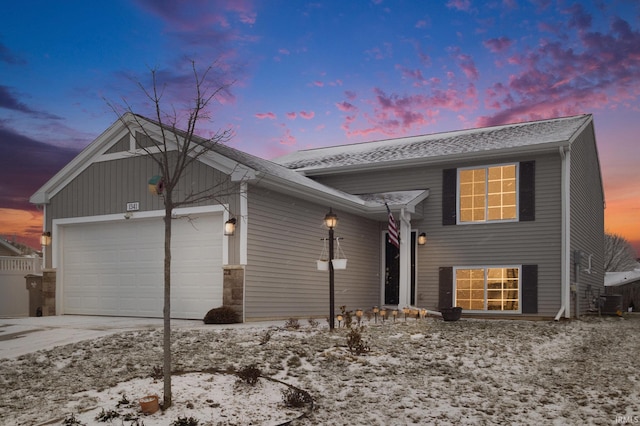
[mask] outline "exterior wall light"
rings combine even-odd
[[[425,245],[427,241],[427,238],[426,233],[422,232],[424,233],[419,234],[418,239],[418,245]]]
[[[49,246],[51,243],[51,232],[43,232],[41,235],[40,241],[42,246]]]
[[[224,231],[224,236],[232,236],[234,235],[237,221],[235,218],[231,218],[225,222]]]

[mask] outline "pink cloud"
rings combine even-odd
[[[490,50],[491,52],[496,53],[502,52],[508,49],[513,43],[513,41],[503,36],[504,37],[495,38],[487,40],[483,42],[484,46]]]
[[[344,92],[347,99],[351,100],[355,100],[357,96],[356,92],[348,90]]]
[[[287,118],[292,120],[296,118],[297,115],[296,112],[290,112],[286,113],[286,115]]]
[[[459,60],[459,65],[468,79],[473,80],[478,80],[479,73],[476,67],[472,57],[469,55],[461,53],[457,55],[458,62]]]
[[[282,55],[290,55],[290,51],[286,49],[282,48],[278,50],[278,53]]]
[[[352,104],[348,102],[344,101],[342,102],[336,103],[336,107],[341,111],[346,112],[348,112],[356,110],[356,107]]]
[[[354,115],[347,116],[341,128],[346,132],[348,137],[357,136],[367,136],[374,133],[378,133],[391,136],[404,134],[410,130],[434,123],[442,109],[457,111],[470,107],[476,103],[476,99],[465,99],[465,96],[476,96],[474,87],[469,87],[462,92],[454,89],[441,90],[434,88],[430,91],[429,95],[421,94],[400,96],[396,94],[387,94],[379,88],[374,89],[375,99],[372,103],[373,112],[361,114],[366,123],[366,128],[353,128],[358,117]]]
[[[256,112],[255,117],[262,120],[263,119],[269,119],[274,120],[277,118],[275,113],[271,112],[266,112],[268,113],[257,113]]]
[[[282,145],[286,145],[288,146],[295,145],[297,142],[296,138],[291,134],[291,130],[287,128],[285,128],[285,132],[283,136],[280,138],[279,143]]]
[[[471,4],[469,0],[451,0],[445,5],[449,8],[455,9],[461,11],[469,11],[471,7]]]
[[[478,121],[479,125],[501,124],[507,122],[529,120],[554,116],[591,112],[595,109],[611,108],[636,102],[640,94],[637,82],[640,78],[640,32],[633,30],[627,21],[620,18],[613,18],[608,32],[588,31],[590,20],[581,7],[577,6],[570,9],[573,16],[571,25],[579,29],[577,43],[568,44],[563,41],[541,41],[536,48],[510,58],[509,63],[519,67],[504,84],[496,83],[486,91],[485,105],[498,111],[494,115],[481,117]]]
[[[324,85],[325,84],[321,81],[315,80],[312,84],[317,87],[323,87]]]
[[[315,114],[315,112],[311,111],[312,112],[302,111],[300,113],[300,117],[301,117],[308,120],[314,118]]]

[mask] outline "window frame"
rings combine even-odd
[[[506,315],[513,314],[522,314],[523,292],[523,265],[473,265],[471,266],[454,266],[452,269],[452,298],[453,306],[459,306],[457,300],[457,293],[458,287],[457,274],[458,270],[483,270],[484,278],[484,309],[480,310],[474,309],[472,310],[466,308],[463,312],[494,314]],[[518,310],[491,310],[487,309],[487,305],[488,301],[487,297],[488,287],[488,269],[518,269]]]
[[[456,225],[472,225],[492,223],[501,223],[520,222],[520,162],[507,162],[481,166],[477,166],[461,167],[456,169]],[[514,174],[515,178],[515,218],[505,219],[487,219],[489,215],[489,202],[488,186],[489,168],[504,167],[505,166],[514,166],[515,170]],[[461,204],[461,185],[460,178],[461,172],[471,170],[485,170],[485,193],[484,197],[485,203],[484,207],[485,211],[484,215],[485,219],[481,221],[462,221]]]

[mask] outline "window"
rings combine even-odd
[[[481,311],[503,311],[518,312],[520,308],[520,267],[475,267],[473,268],[455,268],[454,277],[454,306],[461,306],[464,310]]]
[[[458,200],[459,222],[463,223],[514,220],[518,220],[517,191],[517,164],[509,164],[489,167],[468,169],[460,169],[458,174],[459,192]]]

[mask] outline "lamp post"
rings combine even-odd
[[[335,312],[334,272],[333,262],[332,261],[334,257],[334,229],[338,222],[338,218],[336,214],[332,212],[331,207],[329,211],[325,216],[324,221],[329,230],[328,232],[329,248],[329,288],[330,294],[329,301],[330,305],[329,316],[329,327],[332,332],[334,330]]]

